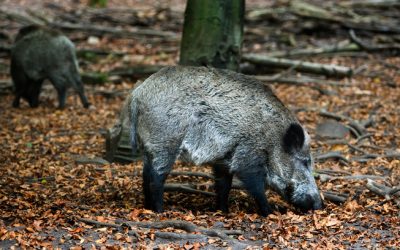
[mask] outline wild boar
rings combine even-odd
[[[228,213],[228,197],[234,175],[241,181],[244,187],[257,203],[261,215],[267,215],[272,212],[264,191],[267,187],[273,189],[289,202],[301,210],[320,209],[323,204],[313,176],[313,161],[310,152],[310,137],[294,116],[273,93],[271,89],[260,82],[248,76],[230,71],[203,67],[176,66],[165,68],[154,74],[133,90],[131,94],[130,113],[132,148],[143,151],[143,186],[146,208],[159,212],[163,212],[163,185],[176,159],[181,159],[199,165],[208,164],[213,167],[217,197],[216,208]]]
[[[34,25],[22,28],[17,35],[13,46],[11,50],[11,64],[10,71],[14,86],[15,98],[13,102],[13,107],[19,107],[21,97],[26,99],[29,103],[30,107],[37,107],[39,104],[39,97],[43,81],[48,78],[57,90],[59,103],[59,108],[64,108],[66,99],[66,92],[69,87],[73,87],[78,93],[82,103],[85,108],[89,107],[89,103],[84,93],[84,88],[79,73],[78,62],[76,57],[74,44],[68,38],[57,31]]]

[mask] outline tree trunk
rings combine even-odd
[[[185,18],[180,53],[180,64],[185,65],[208,65],[219,68],[225,68],[237,71],[239,67],[240,58],[243,33],[244,7],[244,0],[188,0],[185,12]]]

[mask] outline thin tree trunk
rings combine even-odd
[[[244,5],[244,0],[188,0],[185,12],[185,18],[180,53],[180,64],[187,65],[208,65],[220,68],[226,68],[237,71],[239,66],[243,33]]]

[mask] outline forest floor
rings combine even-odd
[[[295,114],[311,135],[313,154],[319,157],[315,164],[315,177],[322,193],[342,197],[337,203],[325,198],[325,209],[304,214],[297,211],[271,191],[267,191],[269,199],[277,211],[265,218],[258,215],[253,200],[242,190],[232,190],[230,197],[230,213],[226,215],[212,210],[214,200],[207,195],[182,192],[167,192],[164,196],[165,213],[157,214],[143,208],[141,162],[126,164],[84,164],[79,158],[103,157],[105,153],[105,133],[115,122],[127,93],[146,76],[111,76],[102,84],[86,84],[86,93],[93,107],[84,110],[77,96],[70,92],[65,110],[57,110],[57,97],[54,89],[48,82],[43,88],[40,107],[32,109],[23,101],[20,109],[12,108],[13,95],[10,88],[6,88],[11,80],[8,72],[9,54],[0,52],[0,88],[0,113],[0,249],[18,248],[103,249],[131,248],[136,249],[252,249],[271,248],[338,249],[382,248],[395,249],[400,246],[400,150],[400,59],[398,49],[374,52],[356,51],[343,53],[317,54],[296,58],[317,63],[335,64],[352,68],[356,72],[352,77],[338,78],[313,77],[317,80],[301,84],[269,83],[275,93]],[[108,72],[115,68],[146,64],[174,65],[178,63],[179,40],[183,22],[184,1],[124,1],[123,5],[109,0],[110,13],[120,13],[122,9],[135,9],[135,16],[114,14],[116,24],[105,18],[96,18],[83,1],[64,1],[60,4],[43,1],[4,0],[1,9],[24,11],[29,9],[58,20],[70,20],[76,18],[99,25],[127,27],[122,21],[130,20],[140,29],[176,32],[178,39],[161,39],[142,37],[116,37],[111,34],[91,34],[74,30],[65,33],[74,41],[78,49],[110,51],[104,55],[81,55],[79,59],[82,72]],[[271,1],[265,7],[261,1],[248,1],[247,6],[243,52],[259,54],[292,49],[339,44],[349,40],[347,31],[342,27],[329,24],[315,25],[315,20],[299,21],[290,16],[270,16],[261,21],[248,18],[250,10],[277,5],[279,1]],[[10,45],[21,23],[0,14],[0,45]],[[167,183],[195,183],[200,189],[212,192],[209,177],[170,176]],[[347,132],[335,139],[323,139],[327,132],[320,131],[330,118],[339,121],[330,130],[343,129]],[[212,172],[208,166],[198,167],[177,163],[173,171]],[[154,223],[170,220],[193,223],[198,229],[190,230],[178,223],[156,228]],[[311,75],[291,70],[282,73],[300,79]],[[384,40],[388,35],[371,36],[364,34],[374,42]],[[215,234],[209,235],[198,228],[206,228]],[[385,192],[373,191],[372,185]],[[336,156],[324,158],[325,152]],[[281,71],[267,72],[274,76]],[[259,70],[265,75],[265,67]]]

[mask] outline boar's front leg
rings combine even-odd
[[[228,203],[229,193],[231,188],[233,175],[229,172],[229,169],[224,165],[216,164],[214,165],[213,166],[213,170],[215,178],[215,188],[217,196],[216,199],[216,209],[221,211],[225,213],[228,213],[229,209]]]
[[[266,216],[273,212],[267,200],[265,193],[265,174],[261,171],[254,171],[254,166],[248,166],[248,168],[237,172],[237,177],[242,183],[244,187],[248,192],[252,196],[253,196],[259,208],[259,212],[261,216]]]
[[[145,208],[150,209],[158,213],[163,212],[163,202],[164,184],[165,180],[173,165],[173,161],[167,157],[163,157],[163,154],[158,154],[154,156],[150,153],[144,150],[143,157],[143,188],[145,199]]]

